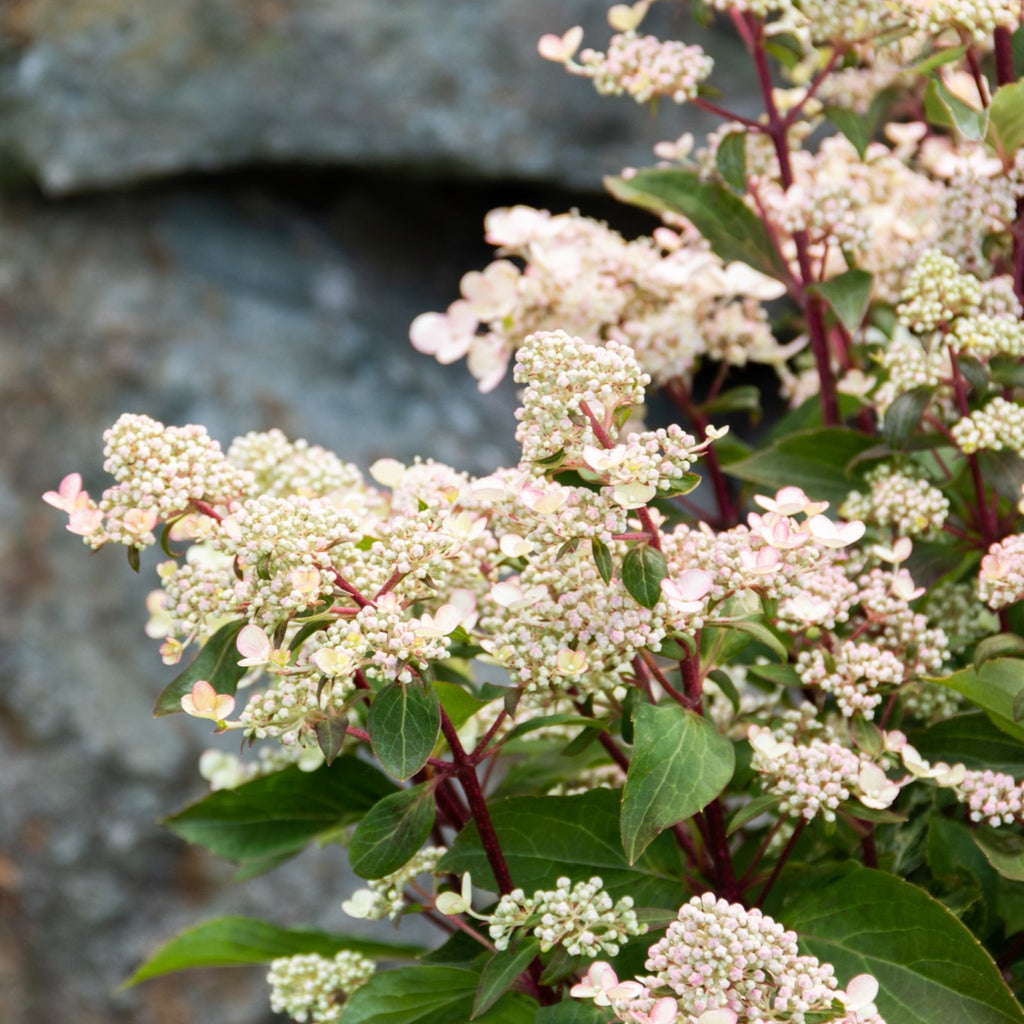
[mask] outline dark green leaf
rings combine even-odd
[[[716,165],[719,173],[725,182],[736,192],[742,194],[746,188],[746,133],[742,131],[735,131],[727,134],[722,138],[716,153]]]
[[[791,275],[766,226],[740,199],[726,188],[715,183],[702,181],[698,172],[679,168],[657,169],[640,170],[631,178],[605,178],[606,187],[620,201],[660,213],[669,212],[682,215],[691,221],[709,243],[713,251],[725,262],[739,261],[781,281],[788,281]]]
[[[733,814],[727,825],[727,835],[731,835],[745,825],[757,818],[767,813],[777,811],[778,797],[772,794],[763,794],[756,797]]]
[[[666,638],[655,653],[661,656],[675,660],[682,660],[691,656],[695,651],[694,639],[686,635],[679,634],[675,636]]]
[[[329,767],[340,752],[346,736],[348,721],[347,716],[340,714],[328,714],[315,723],[315,733],[319,747],[324,756],[326,763]]]
[[[594,719],[567,713],[560,713],[551,715],[544,715],[532,718],[516,726],[505,738],[504,742],[508,743],[521,736],[537,730],[555,726],[581,726],[587,728],[592,728],[596,726],[602,729],[607,728],[607,722],[601,721],[596,723]]]
[[[372,958],[411,959],[421,955],[422,949],[412,945],[384,942],[311,930],[285,929],[257,919],[242,917],[223,917],[184,930],[164,944],[124,983],[124,989],[152,978],[190,968],[233,966],[269,962],[274,959],[304,953],[315,953],[329,957],[342,950],[351,950]]]
[[[390,683],[377,693],[371,705],[368,717],[368,729],[375,754],[388,774],[399,780],[406,780],[422,768],[433,749],[440,731],[441,717],[440,703],[433,688],[414,683],[405,684]]]
[[[635,743],[622,799],[621,830],[623,847],[630,863],[634,863],[656,836],[666,829],[693,816],[719,795],[732,778],[735,762],[734,745],[704,718],[674,703],[662,706],[639,704],[634,713]]]
[[[900,448],[918,427],[924,412],[933,397],[935,389],[933,386],[922,385],[914,388],[898,396],[885,411],[882,433],[889,445],[894,448]]]
[[[379,972],[353,993],[345,1007],[345,1024],[461,1024],[470,1021],[479,978],[475,972],[447,966],[418,966]],[[537,1003],[520,994],[510,992],[479,1020],[488,1024],[533,1024]]]
[[[728,413],[736,412],[759,413],[761,408],[761,396],[760,389],[753,385],[742,385],[726,391],[710,401],[703,403],[700,407],[701,412],[709,418]]]
[[[867,720],[860,713],[850,718],[850,733],[855,745],[861,750],[873,757],[880,755],[884,747],[884,735],[881,729],[873,722]]]
[[[330,767],[324,766],[314,772],[303,772],[296,766],[258,778],[232,790],[219,790],[165,820],[167,827],[186,840],[203,846],[219,856],[236,861],[258,860],[297,852],[318,835],[356,821],[378,801],[395,790],[391,782],[374,767],[349,755],[341,755]]]
[[[869,307],[873,285],[873,276],[864,270],[854,268],[812,287],[812,289],[824,298],[846,330],[852,334],[860,328]]]
[[[999,729],[1024,742],[1024,727],[1015,721],[1013,715],[1014,702],[1024,686],[1024,660],[1006,658],[987,661],[978,669],[967,668],[947,677],[929,680],[960,693],[977,706],[985,710]]]
[[[1024,837],[1005,828],[996,828],[988,826],[982,826],[970,833],[978,847],[989,863],[1001,876],[1014,881],[1024,881]]]
[[[911,734],[910,741],[928,761],[962,762],[970,769],[989,769],[1011,775],[1018,780],[1024,779],[1024,745],[1008,736],[993,725],[988,716],[981,712],[970,712],[935,724],[923,731]]]
[[[969,908],[961,918],[976,934],[985,935],[996,925],[995,902],[997,895],[998,876],[976,844],[973,831],[960,822],[934,814],[929,817],[926,856],[938,893],[945,895],[964,888],[978,896]]]
[[[625,858],[620,837],[619,816],[620,793],[608,790],[598,790],[571,797],[517,797],[494,803],[491,807],[493,824],[514,883],[528,892],[553,887],[562,875],[576,882],[598,875],[614,899],[630,894],[639,906],[679,908],[681,856],[671,834],[657,838],[631,868]],[[440,864],[440,870],[457,874],[469,871],[484,889],[496,885],[475,825],[470,824],[459,834]]]
[[[1014,157],[1024,141],[1024,80],[1002,86],[994,93],[989,109],[989,121],[986,141],[995,150],[1007,168],[1013,165]]]
[[[847,428],[827,427],[790,434],[746,459],[727,467],[728,474],[777,490],[785,486],[799,486],[814,500],[827,500],[837,505],[843,502],[855,484],[846,467],[862,452],[876,443],[876,438]]]
[[[1020,499],[1022,487],[1024,485],[1024,459],[1014,451],[1007,449],[999,451],[983,449],[976,455],[985,483],[993,486],[999,495],[1015,505]]]
[[[206,642],[193,662],[178,675],[161,693],[154,708],[154,716],[158,717],[181,711],[180,698],[190,692],[197,681],[207,680],[218,693],[234,695],[238,682],[246,672],[247,668],[237,665],[240,657],[236,645],[237,636],[246,624],[246,620],[240,619],[224,625]]]
[[[661,581],[667,576],[667,566],[665,557],[661,552],[647,544],[641,544],[631,548],[624,557],[622,569],[622,581],[626,589],[638,603],[647,608],[653,608],[661,598]]]
[[[698,473],[688,472],[681,476],[673,478],[669,481],[668,486],[658,491],[658,499],[669,498],[689,494],[701,484],[702,478]]]
[[[732,706],[734,711],[738,711],[740,703],[740,696],[729,674],[724,669],[713,669],[708,674],[708,678],[713,681],[722,693],[729,701]]]
[[[559,1002],[550,1006],[542,1007],[536,1013],[535,1024],[605,1024],[612,1019],[611,1011],[599,1008],[592,1002],[570,998],[566,998]]]
[[[411,860],[427,840],[434,825],[436,810],[430,783],[424,783],[389,795],[376,804],[357,825],[349,844],[349,861],[354,872],[364,879],[373,880],[392,874]]]
[[[516,949],[496,953],[483,968],[473,1008],[472,1019],[476,1019],[492,1007],[497,1001],[511,986],[540,952],[540,941],[533,937],[528,937]]]
[[[593,558],[602,581],[606,584],[610,583],[613,573],[613,563],[610,549],[599,537],[593,537],[591,541]]]
[[[878,979],[881,988],[875,1004],[889,1024],[1023,1024],[1024,1013],[1013,998],[994,963],[967,928],[934,899],[914,885],[885,873],[851,864],[835,882],[815,885],[809,876],[799,898],[780,915],[785,925],[798,933],[803,950],[834,965],[842,984],[857,974],[870,973]]]

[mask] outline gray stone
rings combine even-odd
[[[433,456],[481,473],[515,460],[512,388],[482,397],[463,366],[443,367],[411,350],[406,332],[413,315],[448,302],[463,271],[481,260],[482,194],[452,205],[448,192],[423,188],[406,199],[429,213],[413,220],[378,187],[357,183],[326,189],[323,206],[314,212],[237,181],[229,185],[62,203],[0,204],[0,679],[0,1023],[165,1024],[204,1021],[239,1024],[269,1019],[261,971],[197,973],[114,993],[145,955],[179,929],[229,912],[351,930],[339,903],[355,886],[340,848],[312,851],[282,869],[240,887],[228,884],[231,871],[164,832],[156,821],[204,792],[195,761],[212,737],[204,726],[189,720],[151,718],[153,700],[175,671],[161,666],[154,643],[143,636],[145,594],[156,584],[151,556],[135,577],[116,548],[91,554],[38,496],[76,469],[95,491],[103,486],[101,433],[124,409],[145,412],[169,423],[202,422],[224,442],[245,431],[273,426],[328,446],[364,466],[380,455]],[[437,248],[440,222],[447,226],[445,247]]]
[[[54,195],[189,172],[217,170],[260,163],[398,168],[417,174],[546,180],[594,190],[604,175],[627,165],[649,163],[652,143],[710,123],[697,111],[663,104],[655,117],[637,110],[630,99],[600,99],[588,83],[537,57],[536,41],[544,33],[584,24],[587,44],[603,49],[611,32],[604,22],[605,5],[583,0],[503,0],[173,0],[17,0],[0,12],[8,43],[0,53],[0,151]],[[754,79],[745,55],[714,41],[732,94]],[[669,35],[680,30],[678,11],[657,7],[648,20]],[[684,25],[688,41],[707,43],[707,32]]]

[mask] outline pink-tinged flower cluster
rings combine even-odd
[[[578,64],[570,59],[564,63],[570,72],[591,79],[597,92],[603,95],[628,95],[638,103],[645,103],[664,96],[681,105],[695,97],[699,86],[712,73],[714,62],[701,47],[671,40],[663,41],[652,35],[641,36],[633,30],[612,35],[606,52],[587,49],[581,51]]]
[[[510,358],[528,334],[559,329],[597,346],[611,340],[631,345],[644,370],[660,383],[678,377],[688,381],[705,357],[740,367],[751,361],[778,366],[792,353],[774,340],[761,302],[784,294],[784,286],[739,263],[724,265],[692,231],[682,235],[666,227],[655,232],[655,237],[628,241],[606,225],[575,213],[557,214],[524,206],[491,210],[485,222],[487,240],[498,247],[501,257],[481,272],[470,272],[461,280],[461,296],[443,313],[423,313],[412,322],[409,335],[414,347],[446,364],[464,356],[482,391],[490,391],[503,377]]]
[[[883,809],[892,805],[907,779],[893,782],[873,758],[833,739],[812,736],[797,739],[782,729],[773,730],[755,725],[750,727],[748,734],[753,752],[752,767],[760,775],[764,789],[779,797],[779,808],[782,813],[810,820],[820,815],[827,821],[833,821],[839,808],[847,801],[855,798],[867,808]]]
[[[1024,595],[1024,534],[1014,534],[991,546],[981,562],[979,577],[979,596],[991,608],[997,610],[1020,600]]]
[[[570,991],[575,998],[592,999],[596,1005],[611,1007],[618,1019],[631,1024],[763,1024],[783,1020],[799,1022],[825,1015],[837,1024],[885,1024],[874,1004],[879,985],[872,975],[857,975],[844,990],[839,987],[833,966],[799,952],[796,935],[758,910],[729,903],[709,892],[695,897],[683,906],[663,938],[649,948],[646,965],[649,975],[620,982],[608,963],[593,963],[584,980]]]

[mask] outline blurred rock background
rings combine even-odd
[[[663,105],[656,117],[625,100],[600,100],[587,84],[536,57],[536,38],[581,22],[595,47],[607,41],[604,0],[1,0],[0,5],[0,945],[0,1024],[250,1024],[271,1020],[260,970],[221,970],[159,980],[124,993],[116,987],[158,943],[182,927],[229,912],[262,915],[282,924],[348,928],[338,903],[349,892],[343,849],[316,851],[257,881],[232,887],[229,870],[161,830],[156,820],[205,791],[194,764],[209,735],[197,722],[151,719],[152,700],[171,676],[142,632],[154,558],[134,577],[117,549],[90,555],[38,496],[77,469],[94,492],[103,487],[101,431],[123,411],[145,412],[168,423],[201,422],[224,443],[239,433],[278,426],[366,465],[379,456],[429,455],[481,474],[515,459],[512,388],[481,397],[462,365],[443,368],[409,348],[406,328],[416,313],[447,306],[463,273],[488,261],[481,223],[487,208],[519,202],[587,212],[641,228],[599,197],[602,175],[649,162],[652,142],[709,126],[689,111]],[[657,9],[653,28],[700,42],[677,5]],[[742,56],[715,45],[720,64],[741,83],[751,78]]]

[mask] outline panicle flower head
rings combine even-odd
[[[362,955],[349,950],[342,950],[330,958],[313,953],[274,959],[271,964],[267,980],[271,987],[270,1004],[275,1013],[285,1012],[301,1024],[335,1024],[341,1019],[346,997],[370,979],[375,969],[375,963]]]
[[[499,950],[507,949],[512,934],[520,929],[531,932],[540,940],[542,952],[560,944],[572,956],[594,957],[602,953],[615,957],[626,938],[644,933],[648,928],[639,922],[630,897],[624,897],[615,903],[603,887],[602,879],[596,877],[573,885],[568,878],[558,878],[555,890],[540,890],[528,897],[520,888],[503,895],[489,918],[489,934]]]

